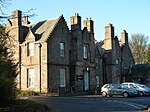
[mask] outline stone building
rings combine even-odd
[[[78,15],[80,14],[75,14],[75,16],[72,16],[71,19],[71,57],[70,61],[71,65],[71,71],[70,69],[71,75],[71,85],[72,89],[79,91],[86,90],[84,91],[94,90],[95,88],[95,51],[94,26],[94,24],[92,20],[87,18],[84,22],[84,27],[82,31],[81,26],[81,17]]]
[[[17,10],[13,12],[12,17],[12,21],[7,21],[6,25],[7,29],[9,29],[12,36],[14,40],[15,46],[15,57],[17,62],[19,62],[19,67],[18,84],[20,89],[23,90],[32,90],[43,93],[52,92],[65,92],[69,91],[70,83],[69,78],[70,80],[69,64],[70,64],[69,60],[70,40],[70,32],[68,27],[63,16],[63,15],[55,19],[54,19],[43,21],[38,22],[34,24],[28,24],[28,17],[25,17],[24,21],[22,21],[22,16],[21,11]]]
[[[22,90],[31,90],[42,93],[48,93],[46,92],[62,94],[72,91],[89,91],[95,88],[95,55],[94,30],[93,21],[90,19],[86,19],[84,22],[84,27],[82,31],[81,26],[81,18],[78,13],[71,17],[71,32],[69,29],[63,16],[63,15],[55,19],[46,20],[31,24],[29,23],[27,15],[22,21],[22,12],[19,10],[17,10],[12,13],[12,20],[7,20],[6,25],[6,29],[10,31],[10,35],[12,36],[12,40],[14,44],[13,50],[15,54],[14,56],[19,67],[19,74],[17,78],[18,82],[18,87]]]
[[[101,42],[96,42],[95,47],[95,67],[96,71],[95,69],[96,73],[96,89],[99,93],[101,89],[101,88],[105,83],[106,82],[105,79],[105,71],[104,67],[105,69],[104,60],[104,56],[105,50],[103,47],[102,49],[103,41],[99,41]]]
[[[101,86],[107,83],[119,83],[128,79],[129,69],[134,63],[134,62],[128,43],[128,33],[124,30],[121,34],[121,42],[114,34],[114,28],[112,24],[108,24],[105,28],[105,37],[104,41],[95,43],[94,32],[94,21],[90,18],[91,19],[86,18],[86,19],[83,23],[83,30],[81,24],[81,16],[77,13],[70,18],[71,24],[71,31],[68,27],[63,15],[59,16],[58,18],[42,21],[35,23],[31,24],[28,20],[28,16],[25,16],[22,20],[22,12],[19,10],[15,10],[17,11],[12,12],[12,20],[6,20],[6,28],[10,33],[12,41],[15,44],[12,48],[16,62],[18,66],[19,73],[17,78],[18,86],[21,90],[25,90],[29,91],[31,90],[42,93],[54,93],[63,94],[73,92],[89,92],[97,90],[101,91],[100,90]]]
[[[134,65],[134,60],[131,52],[129,47],[128,40],[128,34],[124,29],[121,33],[121,38],[119,42],[117,35],[116,37],[114,33],[114,28],[112,24],[109,23],[105,28],[105,38],[103,42],[102,48],[106,49],[105,50],[103,61],[104,69],[103,75],[104,81],[103,83],[119,83],[123,82],[128,81],[131,66]]]

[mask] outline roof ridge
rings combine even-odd
[[[38,23],[43,22],[50,21],[51,20],[55,20],[59,18],[60,16],[56,18],[52,18],[44,20],[39,21],[25,25],[22,26],[29,26],[29,27]]]

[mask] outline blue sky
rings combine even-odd
[[[150,0],[52,0],[12,0],[11,3],[7,9],[4,9],[4,12],[9,15],[11,15],[11,12],[17,9],[21,10],[24,12],[32,8],[36,10],[32,11],[38,15],[28,19],[33,23],[48,19],[56,18],[62,14],[63,14],[67,22],[69,27],[70,27],[70,16],[72,16],[76,13],[78,13],[82,18],[82,22],[88,17],[91,17],[94,22],[95,38],[99,41],[104,39],[105,29],[104,31],[105,26],[109,23],[112,23],[115,28],[115,35],[117,35],[120,39],[120,35],[122,30],[126,30],[129,34],[129,39],[131,36],[131,34],[140,33],[150,37]],[[83,22],[82,23],[82,27],[83,26]]]

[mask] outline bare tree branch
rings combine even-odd
[[[22,17],[27,16],[31,18],[32,17],[37,16],[37,14],[33,13],[33,11],[37,10],[32,8],[28,10],[27,11],[22,13]]]
[[[6,14],[3,12],[3,8],[7,8],[10,4],[11,6],[11,0],[0,0],[0,12],[3,16],[4,15]]]
[[[28,11],[24,12],[22,12],[22,18],[25,18],[23,17],[28,16],[30,18],[37,16],[38,15],[33,12],[34,11],[37,9],[29,9]],[[0,21],[3,22],[4,22],[4,20],[10,19],[14,19],[16,17],[13,17],[9,15],[10,16],[0,15]]]
[[[3,11],[3,9],[9,7],[7,6],[11,5],[11,0],[0,0],[0,20],[1,22],[6,19],[13,19],[12,16],[8,15],[8,17]],[[25,16],[27,16],[31,18],[31,17],[36,16],[36,14],[32,12],[36,9],[30,8],[32,9],[27,10],[27,11],[22,13],[22,18]]]

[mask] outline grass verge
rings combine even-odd
[[[4,105],[0,105],[0,112],[53,112],[52,109],[53,108],[48,108],[48,107],[37,102],[28,100],[20,99],[18,99],[12,102],[10,102]]]

